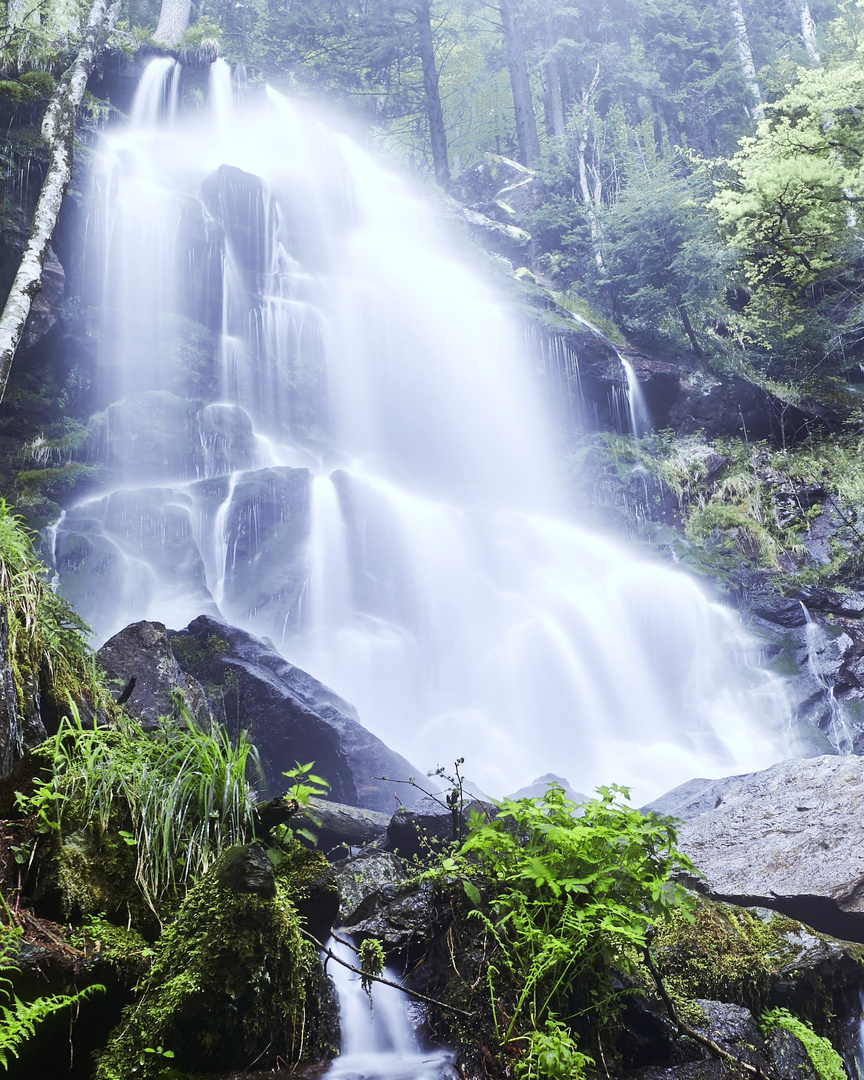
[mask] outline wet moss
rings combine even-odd
[[[59,843],[54,859],[54,876],[60,895],[64,916],[68,919],[85,915],[100,915],[124,912],[127,916],[142,909],[141,896],[135,884],[135,856],[133,851],[118,834],[109,832],[99,839],[89,830],[80,829],[65,835]]]
[[[671,993],[679,1000],[699,998],[735,1003],[757,1011],[765,1007],[772,976],[795,958],[796,951],[785,935],[798,924],[781,916],[774,916],[766,921],[750,911],[699,899],[690,919],[684,912],[676,912],[657,929],[653,949],[657,964]]]
[[[289,1063],[320,1059],[334,1054],[331,991],[312,945],[302,935],[293,883],[304,883],[321,868],[316,853],[309,853],[308,867],[298,850],[276,876],[274,897],[236,890],[221,883],[233,879],[232,864],[245,856],[246,846],[230,849],[186,897],[173,924],[166,929],[157,946],[155,960],[140,1003],[128,1009],[100,1058],[95,1075],[98,1080],[124,1080],[129,1076],[156,1077],[165,1064],[161,1056],[147,1052],[156,1045],[173,1054],[173,1064],[181,1070],[200,1072],[237,1068],[257,1059],[260,1068],[273,1067],[279,1059]]]

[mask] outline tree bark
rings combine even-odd
[[[159,19],[154,35],[154,40],[172,46],[177,44],[184,31],[188,28],[191,12],[191,0],[162,0]]]
[[[588,164],[587,156],[590,131],[591,104],[599,81],[600,68],[598,64],[590,86],[582,93],[582,130],[576,154],[580,194],[589,220],[591,235],[591,244],[596,265],[600,274],[606,274],[601,245],[602,235],[598,212],[602,205],[602,181],[599,173]]]
[[[802,38],[809,60],[817,66],[821,64],[821,58],[816,46],[816,27],[807,0],[803,0],[800,6],[800,21]]]
[[[543,97],[546,132],[548,137],[562,137],[565,133],[565,120],[558,64],[553,50],[557,42],[551,20],[547,19],[544,28],[546,54],[540,66],[540,74]]]
[[[446,134],[439,90],[439,78],[434,49],[434,43],[431,25],[430,0],[418,0],[415,7],[416,22],[418,33],[418,49],[422,66],[424,86],[424,104],[429,126],[434,171],[438,185],[446,190],[450,184],[450,178]]]
[[[117,16],[121,0],[94,0],[76,58],[65,74],[48,104],[42,124],[42,138],[49,152],[49,163],[19,266],[0,318],[0,402],[4,395],[13,359],[22,336],[34,296],[40,291],[42,272],[63,199],[72,176],[76,118],[89,76]]]
[[[740,65],[746,82],[753,96],[755,103],[752,114],[757,121],[765,118],[761,92],[758,82],[744,14],[741,0],[728,0],[728,5],[733,25],[734,37]]]
[[[522,163],[529,167],[536,165],[540,157],[540,148],[525,51],[525,46],[517,8],[518,0],[499,0],[499,10],[501,18],[514,106],[518,147]]]

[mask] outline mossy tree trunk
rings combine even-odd
[[[13,359],[22,336],[34,297],[40,291],[43,267],[65,193],[72,177],[76,118],[89,76],[117,16],[121,0],[94,0],[76,58],[63,77],[49,103],[42,124],[42,137],[49,151],[49,163],[19,266],[0,318],[0,401],[4,395]]]

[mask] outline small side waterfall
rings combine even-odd
[[[813,619],[804,603],[800,602],[805,619],[805,638],[807,646],[807,665],[810,672],[824,692],[830,718],[827,733],[828,739],[840,754],[851,754],[854,746],[854,738],[845,709],[836,697],[834,683],[829,673],[832,668],[830,658],[827,664],[822,659],[830,645],[830,640],[823,629]]]
[[[501,795],[554,768],[582,791],[614,779],[645,800],[692,776],[752,771],[782,756],[786,709],[782,683],[758,668],[758,650],[732,612],[712,602],[693,580],[567,519],[565,488],[535,367],[510,314],[449,248],[440,223],[403,184],[346,137],[275,92],[241,103],[223,60],[212,68],[209,110],[186,115],[177,106],[180,68],[160,58],[147,69],[128,125],[105,134],[96,174],[91,246],[103,269],[98,293],[86,301],[101,311],[97,414],[84,453],[101,467],[101,488],[66,510],[55,531],[55,561],[61,588],[103,640],[134,619],[156,618],[176,628],[205,611],[271,638],[286,655],[356,705],[366,726],[424,769],[466,755],[475,782]],[[630,393],[631,427],[645,431],[636,396]]]
[[[451,1055],[441,1050],[423,1051],[406,1013],[406,997],[398,990],[379,983],[372,984],[371,998],[362,988],[360,978],[341,965],[331,963],[328,968],[338,996],[342,1037],[341,1053],[323,1075],[331,1080],[449,1080],[456,1075],[451,1063]],[[345,944],[331,940],[328,947],[337,955],[356,966],[356,957]],[[398,974],[389,970],[384,973],[391,981],[398,981]]]

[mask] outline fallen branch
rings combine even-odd
[[[671,1020],[675,1026],[679,1035],[685,1035],[704,1046],[720,1058],[733,1062],[749,1074],[765,1080],[776,1080],[773,1075],[727,1050],[689,1025],[679,1017],[650,951],[650,946],[646,945],[643,950],[645,961]]]
[[[422,994],[394,981],[369,973],[345,961],[334,953],[308,931],[301,928],[301,933],[329,958],[363,978],[394,988],[413,998],[458,1014],[470,1019],[476,1015]]]

